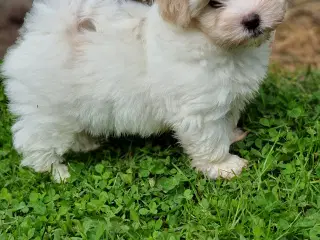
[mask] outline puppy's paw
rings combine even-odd
[[[69,174],[68,167],[66,165],[58,163],[54,164],[53,163],[52,169],[52,173],[54,180],[58,183],[65,182],[70,176],[70,172]]]
[[[218,163],[211,163],[209,162],[205,164],[198,166],[196,166],[196,169],[202,172],[207,176],[212,179],[222,178],[226,179],[230,179],[236,176],[240,175],[243,169],[247,167],[248,161],[239,157],[235,155],[230,155],[230,157],[225,161]]]
[[[249,132],[247,131],[245,132],[239,128],[236,128],[233,133],[233,137],[232,142],[233,143],[243,140],[248,134]]]

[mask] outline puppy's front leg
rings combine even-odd
[[[194,117],[190,117],[183,120],[183,123],[176,126],[176,133],[185,150],[192,158],[192,166],[199,170],[211,178],[215,179],[220,177],[228,179],[240,174],[247,164],[247,161],[235,155],[229,154],[229,149],[232,142],[231,138],[233,129],[230,126],[229,122],[224,118],[212,121],[208,121],[206,122],[201,119]]]

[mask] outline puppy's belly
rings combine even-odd
[[[118,136],[128,134],[141,135],[139,136],[145,137],[162,132],[166,129],[166,127],[159,113],[152,106],[144,104],[138,104],[137,102],[123,101],[123,104],[119,103],[115,104],[110,102],[100,103],[86,103],[83,108],[79,109],[78,114],[78,118],[81,122],[81,124],[85,130],[96,136],[101,135],[107,135],[114,134]]]

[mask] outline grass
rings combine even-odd
[[[12,119],[7,110],[3,88],[0,83],[0,239],[137,239],[155,239],[170,240],[181,239],[230,240],[237,239],[290,240],[301,239],[320,240],[320,163],[319,159],[320,139],[320,73],[309,71],[305,73],[291,74],[275,71],[269,75],[255,102],[250,105],[244,115],[240,123],[252,132],[244,141],[234,145],[233,151],[250,161],[250,167],[241,176],[230,181],[219,180],[211,181],[196,173],[189,166],[189,160],[171,137],[167,135],[146,140],[133,137],[114,139],[101,150],[88,154],[69,154],[67,157],[72,176],[67,184],[54,184],[49,174],[37,174],[29,169],[19,167],[20,156],[13,150],[10,129]]]

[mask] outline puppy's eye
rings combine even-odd
[[[224,5],[219,1],[211,0],[210,0],[209,2],[209,6],[213,8],[217,8],[215,9],[220,8]]]

